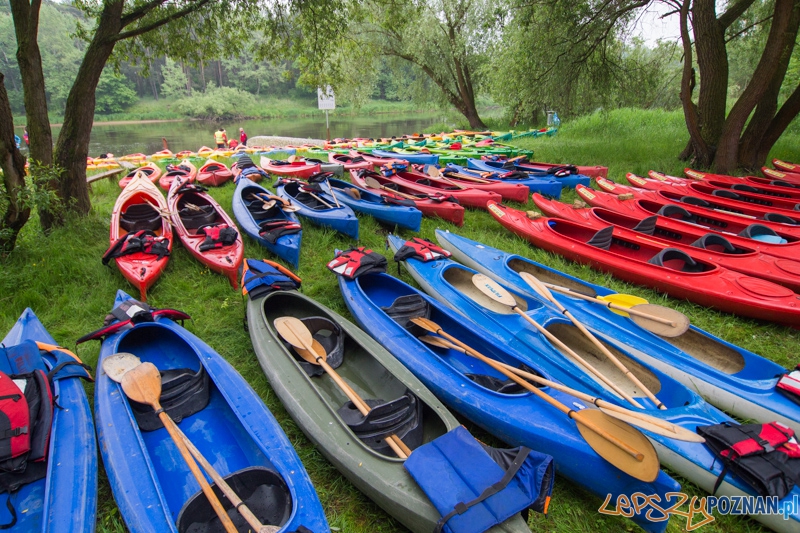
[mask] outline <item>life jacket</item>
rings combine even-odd
[[[199,247],[200,252],[206,251],[232,245],[238,240],[238,231],[224,223],[214,225],[206,226],[201,228],[206,237]]]
[[[715,493],[726,473],[730,471],[743,480],[762,496],[777,496],[780,500],[789,493],[800,479],[800,446],[794,440],[794,430],[777,422],[740,425],[727,422],[718,425],[697,427],[697,433],[706,438],[706,444],[722,462],[724,466],[712,492]]]
[[[380,173],[385,176],[391,176],[396,174],[400,171],[404,171],[408,169],[408,164],[396,161],[392,161],[380,167]]]
[[[415,258],[423,262],[427,262],[432,261],[449,258],[452,254],[448,251],[425,239],[415,237],[405,242],[403,246],[398,249],[394,256],[394,261],[399,262],[404,261],[410,258]]]
[[[434,530],[435,533],[481,533],[519,513],[529,509],[546,513],[554,481],[554,465],[552,457],[523,447],[507,450],[494,449],[481,444],[465,429],[460,426],[434,440],[415,449],[403,466],[426,494],[442,516]]]
[[[168,238],[156,236],[152,231],[146,230],[141,230],[136,232],[127,234],[113,243],[104,254],[102,260],[102,265],[108,265],[111,259],[135,253],[140,253],[156,255],[160,259],[170,254]]]
[[[334,259],[327,264],[327,268],[336,274],[350,280],[367,273],[378,273],[385,272],[388,262],[384,256],[378,253],[364,247],[359,247],[337,253]]]
[[[125,327],[144,322],[154,322],[157,317],[164,316],[174,321],[192,320],[190,315],[174,309],[156,309],[147,304],[133,299],[129,299],[123,302],[109,313],[104,319],[104,326],[83,336],[76,341],[76,345],[91,340],[101,340],[115,333]]]
[[[782,375],[778,380],[776,386],[776,390],[796,403],[800,404],[800,364],[798,364],[794,371]]]
[[[295,234],[301,232],[302,228],[301,224],[297,221],[285,219],[273,219],[260,222],[259,227],[259,235],[272,244],[275,244],[280,237],[284,235]]]
[[[301,279],[285,267],[275,262],[267,260],[245,259],[242,268],[241,278],[242,294],[249,296],[251,300],[256,299],[276,290],[298,290],[301,285]]]
[[[564,165],[552,167],[547,170],[547,173],[553,175],[557,177],[565,177],[574,174],[578,174],[578,170],[576,166],[572,165]]]
[[[216,131],[214,134],[215,143],[219,145],[220,144],[224,144],[225,135],[224,132],[220,131]]]

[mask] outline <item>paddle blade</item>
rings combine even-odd
[[[145,362],[125,373],[121,382],[123,390],[130,400],[149,405],[156,409],[160,408],[159,404],[159,400],[161,393],[161,376],[156,366],[149,362]]]
[[[124,376],[127,372],[141,365],[141,360],[134,354],[126,352],[120,352],[107,357],[103,359],[102,367],[105,374],[114,382],[121,383]]]
[[[262,168],[268,166],[270,162],[270,159],[262,155],[259,161],[259,164]]]
[[[542,284],[540,280],[531,274],[522,270],[519,274],[522,279],[541,296],[549,301],[553,301],[553,297],[552,294],[547,287]]]
[[[702,443],[706,440],[698,434],[675,424],[670,424],[671,429],[664,428],[661,424],[650,423],[645,419],[650,417],[641,413],[637,413],[634,415],[621,412],[600,407],[599,409],[609,416],[625,422],[646,431],[682,441]]]
[[[368,176],[365,178],[365,182],[368,187],[377,189],[381,189],[382,187],[381,183],[373,177]]]
[[[637,305],[650,303],[645,299],[637,296],[626,294],[610,294],[606,296],[598,296],[597,299],[621,306],[630,308]],[[612,312],[625,316],[629,315],[624,311],[611,308]]]
[[[513,296],[505,289],[493,280],[482,274],[475,274],[472,278],[472,283],[477,289],[490,298],[500,303],[508,306],[512,308],[517,306],[517,303]]]
[[[312,347],[313,351],[310,351],[303,348],[295,348],[296,351],[305,361],[312,362],[312,364],[320,364],[317,361],[317,354],[326,354],[325,350],[321,343],[314,338],[312,342]]]
[[[573,417],[581,434],[593,450],[614,466],[631,476],[644,482],[653,482],[657,477],[660,469],[658,455],[650,442],[641,432],[622,421],[611,418],[601,411],[594,409],[586,409],[573,412]],[[625,443],[643,455],[643,460],[639,461],[598,433],[586,426],[583,422],[588,422]]]
[[[689,329],[690,321],[686,315],[676,310],[667,307],[654,304],[640,304],[632,307],[633,309],[647,313],[647,314],[671,321],[674,324],[665,324],[640,315],[629,315],[632,320],[638,325],[651,332],[664,337],[676,337],[681,335]]]
[[[315,349],[313,336],[304,323],[299,319],[295,317],[285,316],[274,320],[273,325],[280,336],[287,342],[294,347],[300,356],[305,360],[313,364],[319,364],[318,359],[325,360],[327,355],[324,350],[318,351]]]
[[[438,333],[441,329],[437,324],[427,318],[421,317],[410,318],[411,322],[421,327],[427,331],[434,333]]]

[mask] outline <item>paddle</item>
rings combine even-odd
[[[330,204],[317,195],[311,190],[307,188],[300,184],[299,191],[308,194],[324,205],[330,209],[334,209],[334,206]],[[338,201],[337,204],[338,207]]]
[[[647,431],[679,440],[694,442],[706,442],[703,437],[678,425],[666,421],[643,413],[633,411],[561,384],[522,370],[502,362],[496,361],[499,365],[523,378],[552,388],[593,404],[610,416],[622,420]],[[452,349],[476,358],[474,349],[465,349],[440,337],[425,335],[418,339],[435,347]]]
[[[296,348],[301,348],[297,352],[305,361],[322,367],[342,390],[351,402],[356,406],[364,417],[372,410],[364,401],[339,375],[326,361],[327,355],[319,343],[315,344],[311,333],[302,321],[295,317],[286,316],[275,319],[273,323],[276,330],[283,339]],[[411,450],[393,433],[384,440],[401,459],[406,459],[411,454]]]
[[[401,197],[413,200],[421,200],[418,197],[395,190],[390,188],[383,185],[377,180],[373,177],[367,176],[365,180],[366,185],[371,188],[385,190],[397,195]]]
[[[445,170],[444,175],[450,177],[454,177],[463,180],[470,181],[478,183],[487,184],[491,184],[492,181],[457,172]]]
[[[636,386],[652,401],[654,402],[659,409],[666,410],[667,408],[640,380],[637,376],[632,373],[617,356],[616,356],[589,331],[582,322],[581,322],[555,298],[549,290],[534,276],[527,272],[521,272],[520,277],[539,294],[556,306],[560,312],[568,318],[609,360]]]
[[[501,286],[483,274],[475,274],[472,278],[472,282],[479,291],[493,300],[508,307],[532,325],[549,340],[565,352],[633,406],[644,410],[644,407],[597,369],[554,335],[521,310],[518,306],[513,296]]]
[[[173,421],[166,413],[159,413],[166,415],[174,429],[183,441],[191,454],[197,460],[234,507],[257,533],[276,533],[280,528],[276,526],[261,524],[259,520],[242,501],[235,492]],[[121,352],[103,359],[103,369],[107,376],[113,381],[121,383],[128,372],[138,367],[142,364],[138,356],[131,353]],[[160,387],[160,373],[159,375],[159,389]]]
[[[593,450],[617,468],[637,479],[647,482],[653,482],[658,475],[659,469],[658,457],[652,445],[644,435],[633,427],[609,417],[600,410],[588,409],[576,411],[568,407],[506,369],[492,359],[473,351],[471,354],[562,412],[575,421],[582,436]],[[465,349],[470,348],[443,330],[439,325],[428,319],[419,317],[410,319],[415,324],[430,332],[440,335]]]
[[[440,172],[438,168],[432,165],[427,165],[427,173],[429,177],[435,181],[452,185],[462,190],[468,189],[468,187],[458,183],[454,182],[446,177]]]

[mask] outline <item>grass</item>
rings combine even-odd
[[[133,294],[133,290],[114,267],[103,267],[99,260],[108,243],[110,212],[119,189],[115,181],[100,181],[92,185],[93,212],[86,218],[73,220],[45,237],[34,219],[23,230],[17,250],[0,263],[0,333],[8,330],[25,307],[32,307],[57,341],[71,347],[79,336],[100,326],[119,287]],[[186,327],[223,355],[242,373],[276,416],[301,457],[315,485],[331,525],[346,533],[394,533],[406,531],[333,469],[287,415],[261,371],[243,326],[244,306],[240,293],[232,290],[225,279],[197,263],[182,247],[176,245],[168,267],[149,294],[150,305],[182,309],[194,317]],[[596,114],[564,125],[556,136],[522,140],[520,146],[536,150],[536,160],[608,165],[612,179],[620,182],[627,171],[643,173],[652,168],[678,173],[683,165],[674,158],[687,139],[679,113],[623,110],[606,114]],[[440,220],[424,219],[420,236],[431,240],[438,226],[508,251],[516,252],[617,291],[640,295],[655,303],[666,304],[685,312],[695,325],[789,367],[796,364],[800,332],[780,326],[735,317],[627,284],[534,248],[500,227],[488,213],[469,209],[463,229]],[[530,519],[531,530],[558,533],[613,533],[638,529],[629,520],[597,514],[602,501],[559,477],[548,516],[534,515]],[[339,234],[305,224],[299,275],[304,279],[303,292],[342,314],[348,315],[333,276],[325,267],[335,248],[346,249],[357,244]],[[101,473],[98,525],[100,533],[126,531],[105,478]],[[765,531],[757,522],[741,517],[718,517],[715,523],[703,527],[704,533],[740,533]],[[361,244],[386,254],[384,240],[387,230],[368,217],[361,217]],[[800,160],[797,134],[783,138],[774,151],[787,159]],[[211,192],[224,208],[230,208],[234,186],[230,183]],[[94,343],[81,345],[77,354],[94,367],[100,346]],[[269,254],[246,237],[246,257],[263,257]],[[700,497],[705,493],[678,477],[686,492]],[[684,522],[673,517],[668,532],[682,531]],[[390,260],[390,273],[397,276],[397,268]],[[477,430],[480,439],[492,439]],[[411,281],[404,272],[400,278]]]

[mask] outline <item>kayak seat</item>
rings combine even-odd
[[[402,327],[416,337],[426,335],[427,331],[411,322],[410,319],[419,317],[430,318],[430,305],[423,297],[418,294],[411,294],[398,297],[389,307],[380,307],[385,313]]]
[[[759,189],[756,188],[746,184],[732,184],[731,189],[754,193],[760,193]]]
[[[187,368],[165,370],[161,372],[162,388],[160,399],[161,406],[173,420],[177,423],[183,419],[204,409],[208,404],[210,396],[210,379],[203,366],[197,371]],[[130,406],[140,430],[144,432],[153,431],[164,427],[158,416],[150,405],[140,403],[130,400]]]
[[[413,393],[406,389],[405,393],[398,398],[387,402],[382,399],[366,399],[365,401],[371,410],[366,416],[362,415],[352,402],[348,401],[337,411],[340,417],[364,444],[379,453],[390,456],[396,456],[385,441],[386,437],[393,434],[401,438],[407,446],[412,449],[421,445],[423,439],[422,410],[422,404]]]
[[[796,184],[781,180],[774,180],[770,181],[771,185],[783,187],[800,188]]]
[[[746,251],[736,247],[724,237],[715,233],[707,233],[691,244],[691,246],[712,251],[730,254],[746,253]]]
[[[592,238],[588,240],[586,244],[606,250],[609,250],[612,242],[613,234],[613,226],[609,226],[596,232]]]
[[[210,205],[197,206],[193,204],[189,204],[179,210],[179,215],[184,225],[187,229],[197,229],[202,226],[212,224],[217,220],[218,215],[214,206]]]
[[[702,207],[710,207],[710,203],[703,199],[690,196],[684,196],[679,200],[682,202],[690,205],[694,205]]]
[[[730,199],[744,201],[740,195],[727,189],[715,189],[712,193],[713,196]]]
[[[300,319],[306,326],[312,334],[314,340],[318,341],[322,346],[328,355],[326,361],[332,368],[337,368],[342,364],[344,355],[344,336],[340,327],[332,321],[323,317],[308,317]],[[299,364],[309,377],[321,376],[326,372],[321,366],[312,364],[304,360],[294,352],[290,344],[284,341],[286,348],[292,353]]]
[[[739,236],[765,242],[780,244],[784,244],[789,241],[779,236],[772,228],[765,225],[757,223],[753,223],[745,228],[739,234]]]
[[[259,520],[262,524],[280,526],[286,523],[291,517],[293,506],[291,494],[285,482],[279,473],[272,469],[261,466],[256,466],[243,469],[224,477],[227,483]],[[225,529],[202,491],[198,492],[188,499],[181,509],[176,520],[177,532],[182,533],[225,533]],[[224,495],[217,485],[213,483],[212,488],[238,531],[251,531],[250,526]]]
[[[706,266],[697,262],[693,259],[685,252],[679,249],[669,247],[660,251],[648,261],[648,263],[678,271],[690,273],[703,272],[707,270]]]
[[[673,204],[666,204],[660,208],[657,214],[665,217],[688,221],[696,221],[696,216],[692,214],[681,206]]]
[[[766,213],[763,218],[767,221],[779,223],[783,223],[788,224],[795,225],[799,224],[797,220],[785,215],[777,213]]]
[[[311,195],[311,194],[300,192],[293,197],[300,203],[311,209],[317,210],[326,209],[330,209],[322,203]]]
[[[155,231],[162,228],[162,223],[161,216],[155,208],[148,204],[131,204],[126,211],[121,214],[120,219],[120,226],[128,232],[134,232],[144,230]]]
[[[653,235],[655,231],[657,220],[658,222],[658,216],[654,215],[646,218],[639,222],[632,230],[648,235]]]

